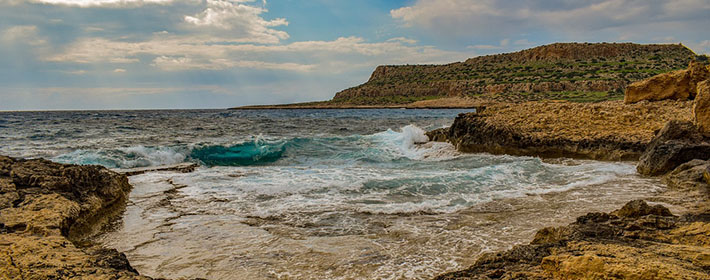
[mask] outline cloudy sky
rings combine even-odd
[[[133,0],[0,0],[0,110],[65,109],[220,108],[242,105],[285,103],[330,99],[335,92],[366,81],[374,67],[380,64],[409,64],[454,62],[479,55],[514,51],[555,42],[601,42],[682,43],[698,53],[710,53],[710,0],[526,0],[518,1],[494,0]]]

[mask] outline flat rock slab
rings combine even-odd
[[[167,171],[173,171],[177,172],[186,173],[193,172],[200,165],[196,163],[181,163],[179,164],[169,165],[146,167],[126,169],[114,169],[113,171],[127,176],[131,176],[143,174],[148,172]]]

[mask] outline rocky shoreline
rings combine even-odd
[[[512,104],[491,104],[472,113],[459,115],[450,128],[428,132],[430,140],[451,142],[461,151],[551,157],[567,157],[603,160],[639,160],[638,172],[644,175],[661,176],[668,186],[667,190],[647,202],[636,200],[611,213],[588,213],[567,226],[540,229],[530,244],[516,246],[504,252],[483,254],[470,268],[441,275],[436,279],[710,279],[710,148],[710,115],[703,115],[710,98],[710,90],[698,87],[694,102],[683,99],[627,104],[619,100],[588,104],[549,101]],[[126,176],[99,166],[82,166],[61,164],[41,159],[26,160],[0,156],[0,259],[0,279],[149,279],[132,268],[124,254],[85,241],[118,215],[125,206],[131,187]],[[666,206],[683,210],[672,213]],[[177,166],[179,170],[195,166]],[[147,170],[131,170],[128,174]]]
[[[491,106],[483,112],[459,115],[451,128],[430,131],[427,136],[436,141],[449,141],[463,152],[484,152],[551,157],[575,157],[606,160],[640,160],[637,169],[640,174],[650,176],[661,176],[669,188],[652,199],[652,206],[641,200],[631,201],[619,210],[609,213],[591,213],[577,218],[576,222],[566,226],[545,228],[538,231],[530,244],[516,246],[504,252],[483,254],[469,269],[439,275],[436,279],[710,279],[710,146],[710,135],[708,129],[708,100],[710,93],[707,80],[710,76],[705,66],[692,63],[688,69],[660,75],[630,86],[626,93],[626,105],[618,101],[598,104],[530,103],[515,105],[504,104]],[[683,210],[674,215],[665,205]],[[659,89],[655,93],[645,89]],[[693,105],[687,98],[694,98]]]
[[[665,101],[637,104],[625,104],[621,101],[611,101],[595,103],[548,102],[529,102],[517,104],[491,104],[481,112],[460,114],[450,128],[437,130],[428,133],[429,138],[438,141],[449,141],[463,152],[482,152],[528,156],[584,158],[600,160],[638,160],[655,135],[670,119],[690,121],[691,117],[692,101]]]
[[[26,160],[0,156],[0,259],[0,279],[151,279],[139,275],[137,271],[131,267],[125,255],[114,249],[103,248],[84,241],[84,238],[95,233],[111,219],[115,218],[125,206],[128,195],[132,188],[125,175],[121,175],[99,166],[82,166],[61,164],[41,159]]]
[[[642,200],[631,201],[620,209],[609,213],[590,213],[579,217],[568,226],[542,228],[529,244],[515,246],[507,251],[483,254],[470,268],[441,275],[435,279],[710,279],[710,171],[710,163],[704,149],[710,139],[705,136],[690,122],[671,121],[658,133],[642,156],[638,168],[641,174],[663,175],[662,180],[668,187],[665,191],[649,199],[652,205]],[[666,206],[681,210],[673,214]]]

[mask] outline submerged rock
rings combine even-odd
[[[696,87],[699,82],[710,78],[710,71],[701,63],[692,61],[687,69],[657,75],[648,79],[636,82],[629,85],[626,89],[624,98],[624,102],[628,104],[645,100],[652,101],[657,101],[669,99],[680,100],[685,100],[696,97]]]
[[[89,244],[78,245],[82,238],[93,233],[125,206],[127,196],[131,189],[126,176],[118,174],[100,166],[81,166],[60,164],[41,159],[23,160],[0,156],[0,256],[3,260],[0,264],[0,279],[68,279],[81,278],[104,279],[149,279],[140,276],[129,264],[124,254]]]
[[[189,173],[194,171],[200,165],[196,163],[180,163],[178,164],[160,166],[142,167],[138,168],[122,169],[115,169],[114,171],[120,174],[123,174],[127,176],[133,176],[142,174],[150,172],[167,171],[185,173]]]
[[[653,176],[665,174],[671,171],[682,164],[695,159],[700,159],[705,160],[710,159],[710,144],[707,140],[691,122],[687,121],[669,121],[651,142],[648,148],[641,157],[637,169],[640,174]]]

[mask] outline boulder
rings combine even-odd
[[[662,181],[671,189],[682,191],[687,194],[690,191],[706,189],[707,183],[705,177],[709,175],[705,175],[710,167],[710,161],[694,159],[679,166],[664,177]]]
[[[649,206],[645,201],[641,200],[633,200],[635,201],[628,202],[625,206],[618,210],[612,213],[613,214],[619,217],[634,218],[650,215],[665,216],[672,216],[672,215],[669,209],[661,205]]]
[[[710,78],[710,72],[703,63],[695,62],[691,62],[688,69],[675,71],[657,75],[648,79],[636,82],[629,85],[626,89],[624,99],[624,103],[629,104],[645,100],[656,101],[668,99],[685,100],[695,97],[697,84],[702,81]]]
[[[710,144],[707,140],[691,122],[687,121],[670,121],[659,132],[649,145],[647,149],[641,156],[637,169],[640,174],[653,176],[662,175],[671,171],[682,164],[695,159],[706,160],[710,158]]]
[[[702,82],[697,85],[697,95],[694,102],[693,109],[693,115],[694,123],[702,133],[706,134],[710,134],[710,79]]]

